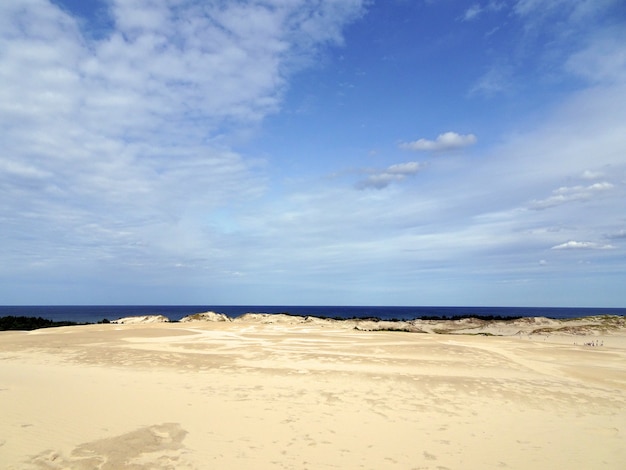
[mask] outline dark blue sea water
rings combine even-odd
[[[150,315],[163,315],[174,321],[191,314],[208,311],[212,311],[225,314],[233,318],[248,313],[288,313],[296,315],[338,318],[356,318],[375,317],[385,320],[394,319],[405,320],[433,316],[445,317],[477,315],[477,316],[530,317],[541,316],[562,319],[606,314],[626,316],[626,308],[552,308],[530,307],[389,307],[377,306],[218,306],[204,305],[202,306],[0,306],[0,316],[34,316],[56,321],[71,321],[81,323],[95,323],[104,319],[113,320],[127,316]]]

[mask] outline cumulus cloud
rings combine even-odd
[[[318,303],[324,299],[342,303],[450,302],[450,279],[455,279],[456,301],[525,304],[605,302],[584,279],[554,289],[535,273],[563,269],[545,253],[557,258],[573,254],[595,257],[598,283],[609,277],[618,300],[623,262],[626,127],[623,78],[611,49],[599,43],[569,61],[569,70],[584,76],[586,64],[607,66],[589,80],[594,88],[574,91],[568,85],[555,100],[542,101],[530,116],[514,116],[491,134],[499,144],[481,149],[481,159],[435,160],[420,184],[406,184],[424,168],[424,163],[404,162],[359,173],[358,190],[315,180],[318,162],[298,160],[296,165],[313,177],[304,184],[286,184],[270,194],[269,185],[287,179],[302,181],[300,175],[288,174],[281,162],[254,160],[234,149],[253,148],[240,139],[270,114],[280,111],[291,74],[312,62],[325,44],[341,44],[341,27],[363,11],[358,0],[239,0],[235,1],[107,0],[108,20],[95,37],[76,17],[49,0],[0,1],[0,167],[0,294],[7,298],[19,289],[23,298],[49,302],[65,284],[63,300],[122,301],[185,302],[193,301]],[[496,72],[485,75],[480,91],[506,90],[510,79],[542,94],[545,86],[520,73],[527,57],[510,57],[508,43],[502,46],[506,60],[496,60]],[[476,142],[474,135],[451,132],[401,144],[407,150],[438,152],[463,148]],[[512,282],[521,278],[537,280],[527,291],[493,291],[494,278]],[[482,129],[500,115],[497,111],[475,116]],[[550,9],[550,2],[526,0],[524,9]],[[567,52],[587,50],[573,34]],[[182,294],[168,298],[163,287],[177,283]],[[472,19],[482,19],[488,3],[473,0],[478,7]],[[542,65],[557,73],[564,55]],[[272,152],[261,145],[250,153],[263,156]],[[552,43],[552,29],[543,29],[544,43]],[[554,211],[527,210],[531,200],[536,209],[561,206]],[[517,51],[540,51],[521,44]],[[593,52],[607,55],[606,64]],[[268,173],[279,168],[273,181]],[[554,291],[568,294],[554,299]]]
[[[400,148],[405,150],[420,151],[432,151],[439,152],[455,150],[470,146],[476,143],[478,138],[473,134],[468,134],[464,135],[453,132],[446,132],[441,134],[434,140],[430,140],[422,138],[416,141],[399,143]]]
[[[553,191],[550,197],[540,200],[531,201],[530,208],[534,210],[541,210],[551,208],[563,204],[576,201],[584,201],[592,199],[595,193],[600,193],[613,189],[614,185],[605,181],[586,186],[561,187]]]
[[[551,247],[552,250],[601,250],[614,249],[615,247],[609,244],[599,244],[594,242],[582,241],[570,241]]]
[[[592,180],[602,178],[604,175],[604,173],[598,171],[586,170],[582,173],[581,178],[588,180]]]
[[[402,181],[408,176],[414,175],[422,169],[422,165],[417,162],[406,162],[392,165],[383,170],[375,171],[365,179],[357,183],[356,186],[359,189],[384,189],[392,183]]]

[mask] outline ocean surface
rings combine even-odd
[[[96,323],[105,319],[114,320],[129,316],[152,315],[164,315],[172,321],[176,321],[190,314],[211,311],[225,314],[233,318],[248,313],[287,313],[295,315],[337,318],[362,318],[373,317],[385,320],[407,320],[426,317],[483,316],[522,317],[532,317],[541,316],[559,319],[573,318],[604,314],[626,316],[626,308],[553,308],[531,307],[395,307],[373,306],[219,306],[213,305],[187,306],[116,306],[0,306],[0,316],[34,316],[56,321],[71,321],[79,323]]]

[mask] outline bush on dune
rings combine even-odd
[[[0,331],[11,330],[15,330],[28,331],[43,328],[63,326],[70,326],[77,325],[77,322],[65,321],[54,321],[40,317],[16,316],[6,316],[4,317],[0,317]]]

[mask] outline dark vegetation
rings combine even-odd
[[[417,320],[448,321],[456,321],[470,318],[485,321],[512,321],[524,318],[523,316],[482,315],[469,314],[460,314],[462,315],[446,316],[420,316],[412,318],[400,319],[402,318],[382,318],[374,316],[366,317],[359,317],[355,316],[351,317],[329,316],[321,315],[314,315],[315,318],[335,320],[339,321],[348,320],[377,321],[388,321],[395,322]],[[300,314],[288,312],[280,312],[280,314],[291,316],[301,316]]]
[[[512,321],[520,319],[525,317],[519,316],[512,316],[490,315],[456,315],[452,316],[422,316],[418,319],[425,320],[436,320],[434,321],[449,320],[456,321],[470,318],[485,321]]]
[[[43,328],[80,325],[85,325],[90,323],[80,323],[69,321],[54,321],[40,317],[20,316],[6,316],[0,318],[0,331],[11,330],[17,330],[28,331]],[[519,319],[524,317],[518,316],[480,315],[456,315],[454,316],[422,316],[415,319],[440,321],[445,320],[459,320],[471,318],[486,321],[511,321]],[[327,319],[331,319],[339,321],[348,320],[375,321],[393,321],[391,322],[410,321],[396,318],[388,319],[382,319],[378,317],[359,317],[345,318],[337,316],[320,316],[316,318]],[[111,322],[105,318],[97,322],[106,324]],[[284,315],[300,316],[289,312],[283,312]]]
[[[80,323],[69,321],[54,321],[40,317],[18,316],[7,316],[3,317],[0,317],[0,331],[13,330],[29,331],[42,328],[67,326],[84,325],[89,323]],[[106,318],[97,323],[111,323]]]
[[[41,328],[45,328],[59,326],[70,326],[78,324],[70,321],[64,321],[58,322],[42,318],[43,317],[13,316],[8,316],[0,318],[0,330],[33,330]]]
[[[421,316],[410,319],[391,318],[387,319],[376,317],[352,317],[348,318],[338,317],[327,317],[321,316],[318,318],[323,318],[337,320],[347,320],[380,321],[385,321],[396,322],[418,320],[445,321],[454,321],[466,319],[475,319],[485,321],[512,321],[520,319],[525,317],[519,316],[482,315],[475,315],[469,314],[467,315],[441,316]]]

